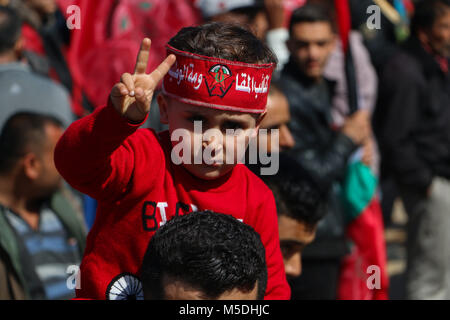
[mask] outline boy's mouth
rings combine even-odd
[[[210,164],[204,163],[205,166],[213,168],[217,168],[221,166],[223,164],[217,161],[214,161],[214,162]]]

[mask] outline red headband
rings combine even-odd
[[[263,113],[266,109],[268,92],[273,70],[275,64],[251,64],[204,56],[178,50],[167,44],[167,54],[175,54],[177,59],[175,64],[164,78],[162,87],[163,93],[182,102],[216,109],[248,113]]]

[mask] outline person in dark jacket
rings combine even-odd
[[[282,71],[279,84],[289,101],[291,116],[291,129],[296,144],[289,153],[311,176],[314,181],[324,192],[331,190],[327,201],[328,211],[325,217],[319,222],[316,238],[303,252],[303,275],[291,281],[292,299],[336,299],[341,259],[348,251],[344,230],[344,222],[342,204],[339,198],[339,182],[344,176],[349,158],[357,148],[365,142],[371,134],[367,111],[359,111],[345,120],[343,127],[339,131],[332,129],[331,102],[334,84],[323,77],[323,70],[332,51],[336,40],[333,23],[325,9],[318,5],[308,4],[293,12],[290,24],[290,38],[287,44],[291,55],[289,61]]]
[[[300,167],[296,161],[282,152],[280,155],[280,168],[276,175],[260,176],[274,194],[277,209],[280,243],[280,247],[282,252],[286,275],[288,279],[299,277],[302,272],[302,254],[306,247],[314,241],[318,224],[327,212],[326,196],[322,192],[313,182],[307,173]]]
[[[449,59],[450,55],[450,0],[427,0],[419,3],[412,21],[412,35],[403,48],[389,63],[383,73],[374,126],[380,142],[382,155],[382,170],[387,174],[392,174],[398,186],[402,200],[409,217],[407,251],[408,255],[407,274],[407,297],[411,299],[450,299],[450,251],[448,247],[450,240],[450,93]]]
[[[53,155],[56,144],[63,131],[61,121],[51,116],[27,112],[21,112],[12,116],[6,123],[0,136],[0,299],[69,299],[75,297],[75,291],[77,275],[72,273],[77,271],[85,245],[85,229],[81,214],[63,191],[62,180],[53,163]]]

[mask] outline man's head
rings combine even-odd
[[[261,122],[258,138],[259,139],[258,146],[260,147],[266,148],[267,153],[278,152],[290,149],[296,144],[289,128],[290,117],[289,104],[287,99],[283,92],[278,88],[276,84],[272,83],[269,90],[269,94],[267,104],[267,109],[265,117]],[[272,130],[278,130],[279,135],[278,138],[278,144],[273,146],[271,136],[273,134]],[[261,131],[262,129],[266,129],[266,131]]]
[[[230,0],[226,1],[218,0],[199,0],[197,4],[205,20],[214,22],[231,23],[240,25],[248,28],[260,39],[265,39],[269,26],[263,0]]]
[[[265,258],[265,250],[258,234],[249,226],[237,220],[231,216],[208,211],[191,213],[187,215],[175,217],[160,228],[151,239],[144,258],[141,270],[141,276],[145,299],[185,300],[204,299],[212,300],[219,299],[229,299],[252,300],[264,298],[267,281],[267,270]]]
[[[56,0],[24,0],[24,3],[41,16],[45,17],[54,13],[57,9],[58,8]]]
[[[8,55],[12,56],[14,60],[17,60],[20,55],[22,50],[21,31],[22,23],[20,18],[16,11],[8,7],[0,6],[0,56]]]
[[[318,189],[307,173],[293,160],[287,157],[282,154],[280,161],[280,169],[277,175],[272,177],[268,177],[265,181],[274,194],[277,208],[280,244],[285,266],[285,272],[288,277],[298,277],[301,273],[301,256],[304,248],[314,240],[318,223],[326,213],[326,208],[324,194],[320,189]]]
[[[173,94],[166,92],[158,97],[162,123],[167,124],[172,138],[177,129],[187,130],[189,134],[189,143],[191,147],[189,163],[183,162],[184,167],[192,174],[199,178],[209,180],[218,178],[230,172],[239,159],[240,150],[245,151],[251,138],[256,136],[256,132],[263,117],[266,101],[261,102],[268,89],[272,66],[277,60],[271,50],[250,32],[236,25],[213,23],[201,26],[184,28],[167,44],[188,58],[194,53],[194,61],[182,64],[177,56],[176,64],[163,81],[163,93],[169,84],[175,87]],[[212,163],[194,164],[194,154],[203,153],[207,147],[211,150]],[[222,135],[220,139],[213,137],[204,140],[195,133],[195,122],[201,123],[200,135],[213,130]],[[178,85],[184,81],[193,95],[202,92],[203,96],[197,99],[188,96],[187,90],[179,89]],[[203,63],[202,59],[216,59],[203,71],[198,71],[209,62]],[[244,72],[232,72],[233,68],[240,68],[248,73],[243,77]],[[200,139],[200,149],[194,149],[196,139]],[[243,100],[236,97],[243,97],[256,103],[243,103]],[[231,101],[227,106],[217,105],[226,101]],[[255,111],[255,107],[263,103],[262,108]],[[231,159],[225,158],[225,154],[233,154]],[[202,62],[197,66],[192,65],[198,60]],[[227,134],[227,130],[235,130],[233,134]],[[252,78],[250,72],[254,73],[256,77]],[[266,75],[263,79],[260,74]]]
[[[290,35],[287,45],[292,57],[302,72],[309,78],[316,80],[320,79],[323,75],[323,71],[330,55],[335,47],[336,37],[334,23],[329,13],[324,6],[316,4],[307,4],[293,12],[291,17],[289,29]]]
[[[412,31],[424,44],[429,46],[433,51],[442,56],[449,58],[450,56],[450,0],[423,0],[417,4],[411,25]]]
[[[54,164],[53,157],[55,147],[59,139],[63,132],[62,123],[57,119],[51,116],[44,115],[28,112],[20,112],[10,117],[5,124],[0,136],[0,176],[9,178],[15,180],[23,185],[23,191],[28,193],[28,196],[37,199],[44,199],[50,197],[59,187],[61,182],[61,178]]]

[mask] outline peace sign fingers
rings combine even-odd
[[[150,53],[151,44],[151,40],[148,38],[144,38],[141,44],[141,46],[137,57],[134,74],[137,75],[141,74],[145,74],[146,72],[147,67]]]
[[[171,54],[172,55],[167,56],[165,60],[150,74],[150,76],[155,86],[161,81],[171,68],[174,63],[175,63],[176,59],[175,55]]]
[[[142,41],[139,52],[137,56],[134,74],[124,73],[121,78],[121,82],[114,87],[110,96],[112,102],[117,111],[123,116],[134,122],[138,122],[144,120],[149,111],[154,92],[158,84],[168,72],[174,63],[176,58],[173,54],[168,56],[151,74],[147,74],[146,71],[149,60],[151,41],[148,37]]]

